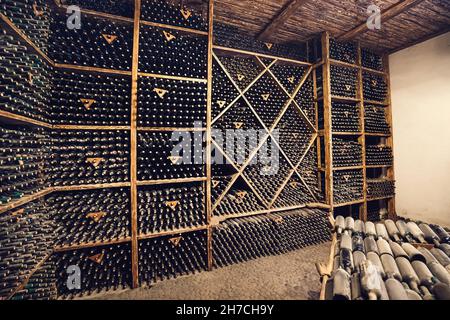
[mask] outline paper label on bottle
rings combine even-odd
[[[92,106],[96,101],[97,100],[91,99],[87,99],[81,98],[80,100],[84,106],[87,110],[90,110]]]
[[[115,35],[106,34],[102,34],[103,38],[107,41],[107,43],[111,45],[112,43],[116,41],[118,37]]]
[[[159,88],[155,88],[154,87],[153,92],[155,92],[162,100],[164,97],[168,92],[167,90]]]
[[[89,218],[95,221],[95,222],[99,222],[105,215],[106,217],[106,212],[93,212],[88,214],[87,213],[86,218]]]
[[[163,33],[167,41],[169,42],[177,38],[172,34],[164,30],[163,29]]]
[[[168,207],[174,211],[175,211],[177,206],[178,206],[180,202],[177,200],[175,201],[167,201],[166,200],[165,205]]]
[[[295,78],[296,77],[292,76],[288,78],[287,78],[290,83],[293,84],[295,80]]]
[[[191,17],[192,13],[190,10],[184,9],[180,9],[180,11],[185,20],[187,20]]]
[[[266,47],[270,50],[273,46],[273,43],[265,42]]]
[[[182,237],[180,236],[171,238],[168,239],[170,243],[172,243],[173,246],[178,247],[182,239]]]
[[[33,6],[33,11],[35,15],[35,16],[39,17],[43,15],[44,14],[44,10],[39,10],[38,6],[36,2],[35,1],[33,5],[32,8]]]
[[[264,101],[267,101],[269,99],[270,95],[269,93],[265,94],[262,94],[261,96]]]
[[[239,81],[241,81],[246,77],[242,74],[237,74],[237,77]]]
[[[215,189],[220,183],[220,181],[214,180],[212,180],[212,184]]]
[[[98,264],[102,264],[100,263],[102,262],[104,257],[104,253],[99,253],[101,254],[92,255],[94,256],[89,256],[88,259]]]
[[[167,158],[173,165],[178,164],[178,162],[183,158],[180,156],[170,156]]]
[[[96,169],[104,160],[104,158],[88,158],[87,157],[86,162],[92,164]]]
[[[221,109],[222,108],[225,106],[226,102],[227,101],[222,100],[218,100],[220,101],[217,101],[217,103]]]

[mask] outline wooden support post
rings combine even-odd
[[[138,213],[137,198],[137,110],[138,88],[138,75],[139,53],[139,36],[141,0],[135,0],[134,25],[133,38],[132,73],[131,111],[131,115],[130,119],[131,123],[130,140],[130,180],[131,184],[130,191],[131,213],[131,234],[132,236],[131,247],[132,281],[132,287],[136,289],[139,285],[138,252],[138,234],[137,217]]]
[[[324,123],[324,144],[321,148],[325,148],[325,195],[326,203],[330,205],[333,213],[334,198],[333,200],[333,167],[332,144],[332,118],[331,109],[332,105],[331,100],[330,65],[329,50],[329,34],[325,32],[321,35],[322,53],[322,60],[324,61],[323,68],[323,101]]]
[[[212,218],[211,183],[212,176],[211,161],[212,156],[211,154],[212,150],[211,146],[212,142],[211,128],[212,122],[212,86],[213,76],[212,72],[213,64],[213,27],[214,5],[214,0],[209,0],[208,21],[209,26],[208,31],[208,46],[207,85],[207,115],[206,124],[207,128],[206,135],[206,172],[207,176],[206,189],[206,206],[207,222],[209,226],[207,233],[207,260],[208,270],[212,270],[213,264],[212,239],[211,216]]]
[[[389,59],[388,55],[383,55],[383,64],[385,75],[384,75],[387,86],[387,90],[386,113],[387,121],[390,127],[391,135],[387,137],[386,142],[387,146],[391,147],[393,152],[394,149],[393,134],[392,104],[391,97],[390,70],[389,67]],[[395,195],[388,199],[388,217],[391,219],[396,220],[397,218],[395,207]],[[394,163],[395,159],[393,159],[392,166],[387,168],[387,179],[394,181],[395,177]]]
[[[358,90],[357,95],[360,101],[359,105],[360,109],[360,131],[363,134],[358,138],[362,148],[363,184],[363,198],[364,202],[360,205],[359,218],[363,221],[367,221],[367,181],[366,158],[366,147],[365,124],[365,111],[363,89],[363,79],[362,60],[361,47],[359,41],[357,47],[358,52],[357,53],[358,75],[358,82],[357,86]]]

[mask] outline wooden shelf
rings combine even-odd
[[[16,208],[21,206],[38,199],[46,195],[50,194],[53,190],[52,188],[47,188],[43,190],[42,190],[31,195],[26,196],[22,198],[7,204],[3,205],[0,206],[0,214]]]
[[[72,191],[87,190],[100,189],[115,188],[126,187],[130,187],[130,182],[119,182],[115,183],[93,184],[80,185],[58,186],[53,187],[54,192],[63,191]]]
[[[127,237],[125,238],[108,240],[106,241],[91,242],[85,243],[67,245],[57,246],[53,249],[55,253],[59,252],[63,252],[81,249],[97,247],[117,244],[126,243],[131,241],[131,237]]]
[[[110,126],[104,125],[106,126],[98,125],[53,125],[52,128],[56,130],[60,129],[63,130],[131,130],[131,126]]]
[[[22,284],[17,287],[7,298],[7,300],[9,300],[14,297],[14,295],[24,289],[30,280],[33,275],[40,269],[51,256],[54,253],[52,252],[51,252],[44,257],[29,273],[26,277]]]
[[[366,201],[363,199],[359,199],[361,200],[356,200],[348,202],[342,203],[338,203],[334,204],[333,208],[334,207],[336,208],[339,207],[349,206],[351,205],[364,203]]]
[[[151,132],[166,131],[171,131],[169,132],[178,131],[199,132],[204,132],[208,129],[206,128],[190,128],[170,127],[137,127],[137,131],[147,131]]]
[[[349,136],[351,135],[356,136],[360,136],[364,134],[363,132],[332,132],[332,135],[344,135]]]
[[[394,166],[392,165],[366,165],[366,168],[370,169],[377,168],[388,168]]]
[[[358,69],[361,67],[359,65],[346,62],[329,58],[330,64],[340,66],[351,68]]]
[[[390,104],[386,101],[383,102],[371,100],[364,100],[364,104],[369,104],[370,106],[370,104],[383,106],[387,106]]]
[[[280,61],[290,62],[293,63],[307,66],[311,66],[312,64],[308,62],[293,59],[287,58],[266,54],[249,51],[226,47],[217,45],[213,45],[213,49],[220,51],[231,52],[246,55],[256,56],[258,57],[274,59]]]
[[[389,137],[391,136],[390,132],[389,134],[381,133],[366,133],[368,132],[364,133],[367,136],[382,137]]]
[[[379,75],[386,76],[386,73],[384,71],[380,71],[378,70],[372,69],[365,67],[361,67],[362,70],[367,72],[374,73]]]
[[[45,122],[33,119],[25,116],[19,115],[6,111],[0,110],[0,122],[7,123],[5,124],[20,125],[26,125],[42,127],[46,128],[50,128],[53,127],[49,124]]]
[[[338,96],[332,95],[331,98],[332,100],[342,102],[360,102],[361,100],[361,99],[349,97]]]
[[[376,201],[390,199],[394,197],[394,195],[390,195],[392,196],[379,197],[373,198],[369,198],[368,196],[367,200],[368,202],[371,201]]]
[[[333,170],[333,171],[337,171],[350,170],[361,170],[365,167],[362,165],[358,166],[354,166],[342,167],[335,167],[334,165]]]
[[[174,30],[179,31],[186,33],[189,33],[202,36],[208,36],[208,31],[204,31],[195,29],[177,26],[164,24],[149,21],[141,20],[139,24],[143,25],[162,28]]]
[[[175,80],[182,81],[186,81],[203,83],[207,83],[209,81],[206,79],[200,78],[186,77],[176,76],[170,75],[158,74],[142,72],[138,72],[138,76],[141,77],[147,77],[163,79]]]
[[[152,180],[141,181],[137,181],[137,185],[140,186],[160,185],[167,184],[179,184],[183,183],[200,182],[207,181],[207,177],[194,177],[192,178],[188,178],[172,179]]]
[[[208,225],[204,225],[202,226],[192,227],[188,228],[184,228],[160,232],[149,234],[142,234],[138,235],[138,240],[143,240],[162,237],[164,236],[168,236],[181,234],[185,233],[198,231],[207,230],[209,226]]]

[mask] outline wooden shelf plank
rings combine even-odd
[[[178,131],[199,132],[204,132],[208,129],[206,128],[193,128],[169,127],[137,127],[137,131],[147,131],[151,132],[164,131],[171,131],[169,132]]]
[[[365,167],[362,165],[358,166],[352,166],[342,167],[338,167],[334,166],[333,169],[333,171],[337,171],[350,170],[361,170]]]
[[[390,195],[392,196],[378,197],[371,198],[369,197],[368,196],[367,201],[374,201],[383,200],[390,199],[394,197],[394,195]]]
[[[51,193],[54,190],[51,188],[47,188],[43,190],[42,190],[31,195],[26,196],[22,198],[7,204],[3,205],[0,206],[0,214],[16,208],[21,206],[27,203],[31,202]]]
[[[208,31],[198,30],[190,28],[183,27],[153,22],[149,21],[141,20],[140,24],[143,25],[161,28],[174,30],[193,34],[193,35],[208,36]]]
[[[65,130],[129,130],[132,128],[129,126],[116,126],[88,125],[52,125],[53,129],[58,130],[58,129]]]
[[[386,73],[384,71],[380,71],[378,70],[372,69],[365,67],[361,67],[362,70],[366,72],[377,74],[382,76],[386,76]]]
[[[331,100],[343,102],[359,102],[362,100],[358,98],[347,97],[331,95]]]
[[[363,132],[332,132],[332,135],[345,135],[360,136],[364,134]]]
[[[374,105],[387,106],[389,105],[389,102],[385,101],[383,102],[371,100],[364,100],[364,102],[366,105],[370,105],[370,104]]]
[[[348,202],[342,203],[338,203],[334,204],[335,209],[337,207],[339,207],[347,206],[351,205],[364,203],[366,201],[363,199],[358,199],[360,200],[356,200]]]
[[[222,51],[232,52],[247,55],[255,56],[264,58],[275,59],[281,61],[289,62],[293,63],[307,66],[311,66],[312,64],[308,62],[293,59],[276,56],[260,53],[232,48],[222,46],[214,45],[213,47],[215,50]]]
[[[7,111],[1,110],[0,111],[0,121],[3,122],[13,124],[20,124],[29,125],[47,128],[52,128],[52,125],[49,124],[45,122],[37,120],[24,116],[15,114]]]
[[[389,134],[381,133],[371,133],[365,132],[364,134],[367,136],[382,137],[389,137],[391,136],[390,132]]]
[[[187,183],[196,182],[200,182],[207,181],[207,177],[195,177],[191,178],[187,178],[171,179],[153,180],[137,181],[137,186],[147,186],[153,185],[174,184]]]
[[[138,235],[138,240],[143,240],[161,237],[165,236],[176,235],[191,232],[199,231],[203,230],[207,230],[209,226],[208,225],[205,225],[201,226],[187,228],[184,228],[171,230],[160,232],[149,234],[142,234]]]
[[[54,248],[54,252],[63,252],[76,250],[81,249],[97,247],[117,244],[126,243],[131,241],[131,237],[125,237],[127,238],[113,239],[105,241],[91,242],[77,244],[65,245],[57,246]]]
[[[329,58],[330,64],[340,66],[351,68],[358,69],[361,67],[359,65],[346,62]]]
[[[129,182],[119,182],[115,183],[93,184],[80,185],[58,186],[53,187],[54,192],[63,191],[72,191],[87,190],[100,189],[115,188],[126,187],[130,187],[131,183]]]
[[[147,77],[163,79],[175,80],[182,81],[186,81],[203,83],[207,83],[207,79],[200,78],[184,77],[170,75],[158,74],[142,72],[138,72],[138,76],[141,77]]]
[[[373,168],[388,168],[394,166],[392,165],[366,165],[366,168],[372,169]]]

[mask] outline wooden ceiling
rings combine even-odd
[[[392,52],[409,46],[450,30],[450,0],[444,0],[215,0],[215,21],[235,26],[258,39],[277,43],[303,41],[318,35],[324,31],[328,31],[331,36],[345,40],[360,40],[363,45],[379,51],[385,51]],[[365,12],[370,4],[376,4],[381,10],[381,30],[369,30],[366,26],[366,21],[369,15]]]

